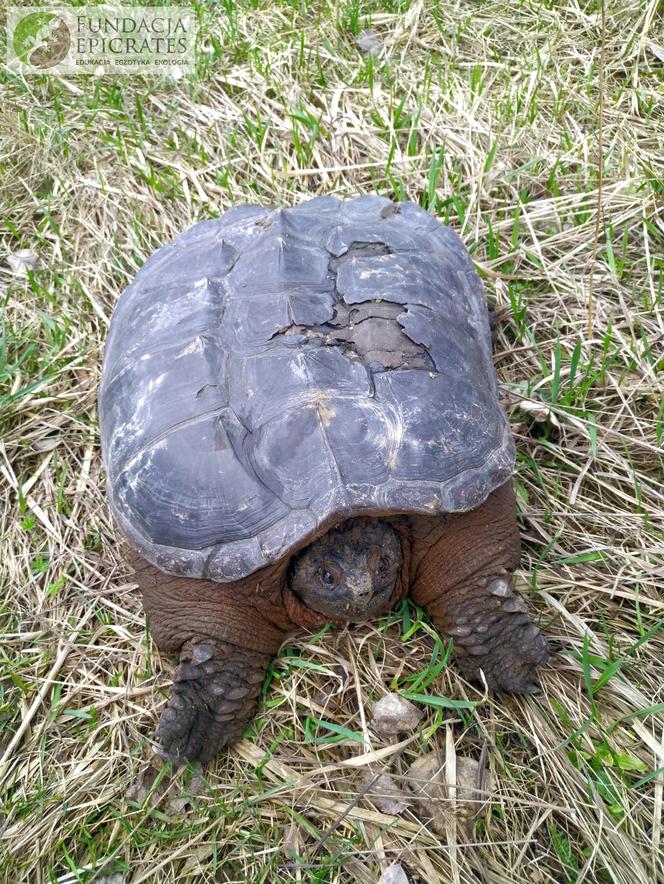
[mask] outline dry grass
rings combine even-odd
[[[662,409],[664,248],[661,14],[653,0],[607,7],[603,204],[596,260],[592,261],[597,205],[598,13],[596,4],[399,1],[388,3],[227,2],[214,20],[201,8],[206,50],[196,82],[74,79],[3,80],[2,206],[4,331],[2,361],[0,676],[0,874],[6,882],[275,881],[372,882],[396,858],[421,882],[624,882],[664,880],[661,852],[664,734]],[[259,714],[242,744],[199,773],[155,770],[149,740],[165,698],[171,665],[153,649],[105,502],[96,428],[95,396],[104,334],[117,296],[153,249],[193,222],[240,202],[292,203],[319,192],[350,196],[366,190],[419,202],[458,230],[486,274],[488,291],[508,313],[497,343],[497,369],[519,449],[517,473],[524,543],[522,583],[557,652],[543,678],[543,695],[530,699],[484,697],[462,681],[452,665],[435,674],[434,639],[416,611],[406,608],[377,623],[292,641],[276,664]],[[365,768],[391,770],[398,779],[422,750],[478,758],[484,742],[495,785],[486,818],[467,831],[450,816],[448,837],[434,836],[411,810],[395,817],[379,812],[360,788]],[[428,694],[478,702],[472,710],[428,708],[424,724],[410,741],[396,746],[375,737],[367,723],[372,700],[431,676]],[[4,257],[26,247],[38,253],[42,267],[24,278],[11,274]],[[363,56],[353,41],[369,23],[383,41],[380,57]],[[591,271],[595,303],[592,335],[586,329]]]

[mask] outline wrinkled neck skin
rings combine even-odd
[[[334,528],[295,555],[289,564],[287,579],[287,587],[297,600],[301,613],[299,618],[313,622],[326,619],[338,622],[360,622],[389,609],[402,570],[403,558],[399,535],[389,523],[380,519],[361,517],[349,520]]]

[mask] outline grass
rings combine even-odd
[[[664,257],[661,11],[654,0],[607,5],[601,217],[593,262],[598,196],[599,16],[597,2],[326,2],[227,2],[219,9],[199,2],[202,36],[197,75],[189,80],[2,77],[0,229],[1,556],[0,633],[0,873],[7,882],[275,881],[374,882],[394,859],[420,882],[664,882],[661,846],[664,781],[663,480]],[[524,550],[519,582],[557,652],[543,675],[541,697],[487,697],[463,682],[423,615],[407,603],[377,623],[294,639],[273,665],[257,717],[240,745],[203,770],[174,771],[156,761],[149,744],[173,670],[152,646],[118,535],[106,509],[94,406],[103,342],[116,297],[152,251],[192,223],[243,201],[290,204],[321,192],[350,197],[362,192],[412,199],[461,234],[505,317],[495,347],[502,397],[519,447],[516,474]],[[403,777],[409,763],[425,750],[478,759],[484,744],[495,787],[484,819],[441,840],[409,810],[396,817],[378,811],[360,785],[366,768]],[[368,725],[370,705],[388,689],[414,697],[426,714],[414,737],[396,745],[376,737]],[[38,254],[40,265],[23,276],[13,274],[6,259],[22,248]],[[383,42],[380,55],[364,54],[354,41],[369,26]],[[593,275],[593,330],[588,330],[588,294]]]

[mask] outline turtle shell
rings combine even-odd
[[[359,514],[434,513],[473,509],[512,475],[514,442],[498,400],[486,303],[481,284],[459,236],[414,204],[364,195],[348,202],[322,196],[290,209],[240,205],[216,219],[197,223],[149,258],[117,303],[107,341],[99,399],[102,448],[111,508],[131,543],[151,562],[168,572],[232,582],[282,558],[334,523]]]

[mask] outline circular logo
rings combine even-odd
[[[69,29],[63,18],[55,13],[45,11],[41,12],[30,13],[20,20],[14,31],[13,38],[13,47],[17,57],[22,63],[31,65],[38,68],[46,69],[58,64],[67,56],[71,43],[71,39]]]

